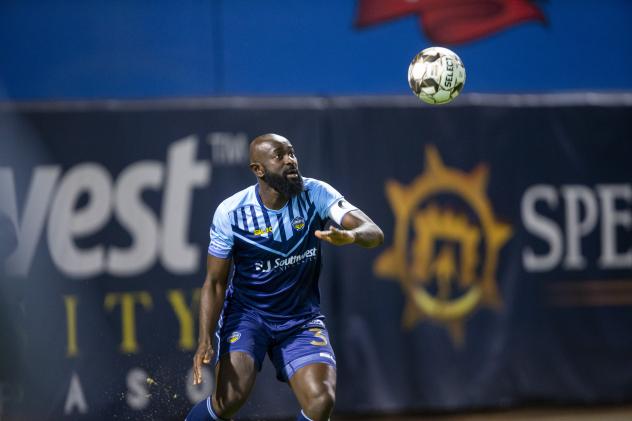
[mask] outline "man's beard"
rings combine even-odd
[[[282,175],[271,173],[266,168],[262,179],[272,188],[284,196],[291,197],[297,195],[304,190],[304,185],[302,177],[296,169],[297,179],[291,179],[287,178],[288,170],[284,171]]]

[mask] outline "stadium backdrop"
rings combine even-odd
[[[445,108],[421,107],[413,98],[232,100],[49,107],[2,108],[0,132],[6,149],[0,158],[2,229],[6,240],[14,227],[21,240],[8,256],[0,307],[3,324],[3,403],[5,413],[23,419],[181,419],[188,407],[211,390],[208,382],[200,388],[190,386],[190,363],[197,336],[197,302],[203,277],[209,222],[217,203],[255,180],[247,168],[247,143],[254,135],[274,131],[287,136],[296,147],[303,174],[330,182],[385,229],[385,246],[371,250],[323,246],[322,300],[339,366],[338,410],[343,412],[441,410],[503,406],[535,401],[592,403],[629,401],[632,396],[631,370],[632,236],[631,104],[624,94],[617,105],[587,96],[577,101],[498,103],[489,98],[478,106],[476,96]],[[262,419],[293,415],[298,408],[287,387],[276,381],[268,362],[242,415]]]

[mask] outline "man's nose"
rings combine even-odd
[[[297,163],[296,157],[289,155],[291,154],[286,154],[284,158],[284,164],[288,165],[289,164],[296,166],[296,161]]]

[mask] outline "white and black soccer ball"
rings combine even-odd
[[[415,95],[425,102],[431,104],[444,104],[453,100],[462,90],[465,82],[466,76],[465,68],[461,60],[456,53],[446,48],[440,47],[430,47],[421,51],[415,56],[410,64],[408,71],[408,79],[409,85]]]

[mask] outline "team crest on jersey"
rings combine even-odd
[[[227,338],[227,342],[232,344],[233,343],[237,342],[240,338],[241,337],[241,333],[239,332],[234,332]]]
[[[305,225],[305,220],[304,218],[300,216],[296,216],[292,221],[291,223],[294,230],[298,231],[302,231],[304,229]]]

